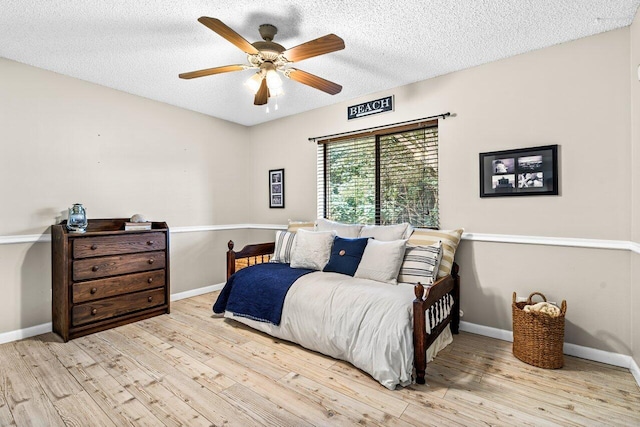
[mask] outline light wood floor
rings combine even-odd
[[[256,332],[232,321],[211,317],[211,307],[217,292],[172,303],[172,313],[63,343],[53,333],[0,346],[0,425],[73,425],[78,426],[119,425],[274,425],[278,426],[337,425],[564,425],[640,425],[640,390],[628,370],[568,357],[562,370],[542,370],[525,364],[512,357],[510,343],[465,333],[454,337],[454,342],[427,367],[427,385],[389,391],[365,374],[349,365]]]

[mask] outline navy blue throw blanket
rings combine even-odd
[[[213,306],[213,311],[219,314],[229,310],[236,316],[246,317],[254,320],[279,325],[281,320],[282,311],[285,297],[289,289],[298,278],[313,271],[309,269],[290,268],[289,264],[273,263],[264,263],[242,269],[231,276]]]

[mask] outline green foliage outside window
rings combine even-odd
[[[438,171],[437,148],[437,128],[427,128],[379,136],[371,136],[325,144],[322,148],[326,157],[324,176],[326,186],[324,187],[326,208],[325,217],[332,220],[348,223],[379,224],[394,224],[402,222],[408,222],[417,227],[438,227]],[[376,187],[376,172],[379,178],[379,195]]]

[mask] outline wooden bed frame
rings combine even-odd
[[[454,261],[451,274],[436,281],[427,291],[425,296],[425,289],[421,283],[415,284],[414,291],[417,298],[413,301],[414,325],[413,337],[414,345],[414,365],[416,372],[416,383],[425,384],[426,363],[426,350],[436,339],[449,323],[453,334],[458,334],[460,318],[459,314],[460,286],[459,267]],[[234,243],[231,239],[228,243],[227,262],[227,279],[238,270],[245,267],[269,261],[274,251],[275,242],[246,245],[241,251],[234,251]],[[440,324],[429,333],[426,332],[426,311],[447,294],[451,294],[454,301],[451,312]]]

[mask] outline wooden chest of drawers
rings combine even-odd
[[[151,230],[124,231],[124,222],[129,219],[97,219],[89,221],[86,233],[80,234],[67,232],[66,222],[52,227],[52,304],[53,330],[66,341],[74,338],[164,313],[169,313],[170,308],[169,261],[169,230],[165,222],[153,222]]]

